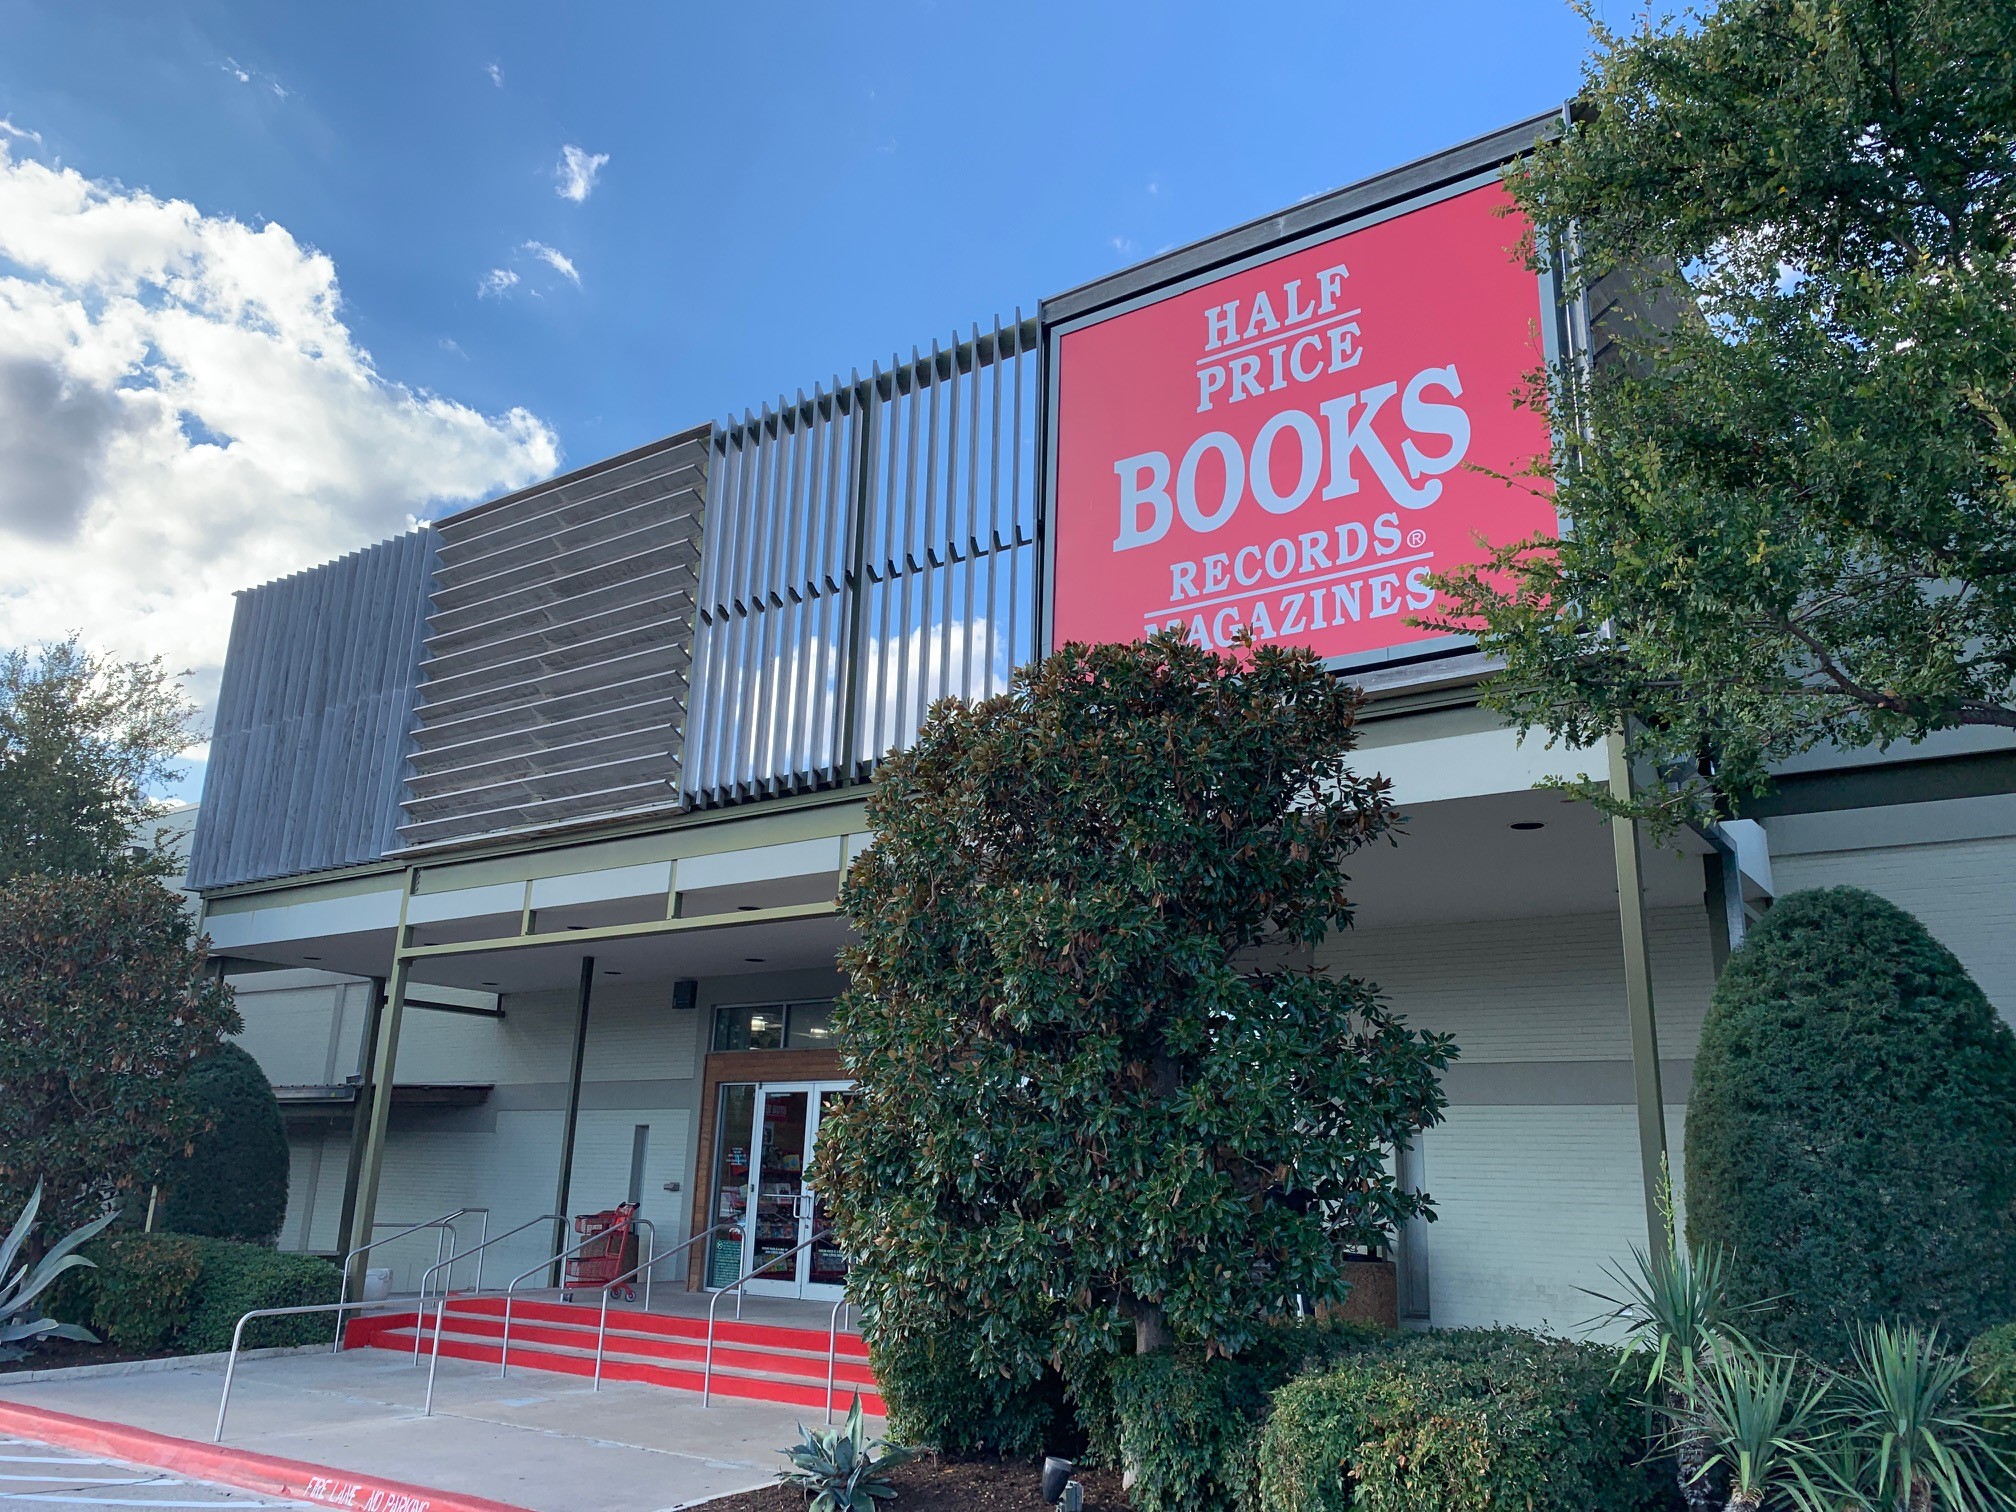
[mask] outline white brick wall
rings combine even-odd
[[[1604,1267],[1627,1262],[1629,1246],[1646,1243],[1646,1220],[1640,1179],[1634,1109],[1628,1107],[1458,1107],[1424,1140],[1423,1181],[1436,1203],[1439,1219],[1426,1227],[1432,1321],[1437,1327],[1509,1323],[1573,1333],[1605,1308],[1582,1289],[1613,1292]],[[1667,1130],[1678,1185],[1684,1112],[1670,1107]]]
[[[1634,1109],[1628,1105],[1576,1105],[1565,1101],[1552,1106],[1457,1106],[1423,1139],[1422,1180],[1441,1217],[1426,1229],[1431,1319],[1437,1327],[1504,1323],[1572,1331],[1602,1308],[1580,1288],[1607,1289],[1603,1268],[1647,1240]],[[1318,963],[1374,981],[1413,1027],[1454,1034],[1463,1066],[1507,1066],[1525,1062],[1629,1062],[1620,921],[1605,914],[1345,932],[1325,942]],[[1650,917],[1655,996],[1664,1059],[1691,1060],[1714,981],[1704,909],[1656,910]],[[1680,1093],[1669,1090],[1668,1138],[1676,1187],[1680,1181],[1685,1114]]]
[[[1380,930],[1349,930],[1331,936],[1317,954],[1318,964],[1375,982],[1414,1027],[1455,1034],[1465,1064],[1532,1061],[1629,1059],[1629,1026],[1624,1007],[1621,930],[1614,914],[1545,919],[1474,922]],[[1691,1059],[1714,984],[1705,909],[1654,910],[1650,917],[1655,996],[1663,1058]]]

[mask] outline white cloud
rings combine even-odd
[[[519,276],[515,271],[501,267],[493,267],[479,280],[477,290],[479,298],[490,297],[501,297],[520,281]]]
[[[499,88],[504,88],[504,74],[499,64],[493,62],[486,65],[486,71],[493,85]]]
[[[562,149],[560,160],[555,169],[556,192],[559,196],[579,203],[585,200],[596,185],[600,171],[610,160],[609,154],[589,154],[576,145],[565,145]]]
[[[560,453],[553,430],[523,408],[492,416],[385,377],[345,326],[334,264],[277,224],[252,225],[39,163],[13,160],[0,139],[0,645],[19,645],[79,630],[93,645],[193,669],[198,695],[211,698],[230,626],[233,592],[395,534],[440,506],[522,486],[556,469]]]
[[[523,244],[523,250],[527,251],[570,280],[578,287],[581,281],[577,268],[569,258],[555,248],[537,241],[528,241]]]
[[[241,65],[233,58],[227,57],[217,66],[231,75],[240,83],[250,85],[256,82],[262,85],[278,98],[286,99],[290,92],[272,75]]]
[[[17,139],[28,140],[39,146],[44,141],[39,132],[19,127],[8,118],[0,116],[0,134]]]

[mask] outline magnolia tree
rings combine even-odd
[[[1235,659],[1163,636],[1129,646],[1068,646],[1016,676],[1006,696],[935,708],[913,748],[884,762],[868,804],[876,840],[851,869],[842,898],[861,940],[843,959],[853,981],[835,1017],[856,1097],[822,1132],[818,1170],[879,1348],[970,1339],[975,1374],[1013,1383],[1122,1347],[1145,1353],[1182,1338],[1236,1353],[1264,1320],[1345,1296],[1349,1248],[1386,1241],[1400,1221],[1430,1215],[1427,1198],[1397,1185],[1390,1156],[1440,1117],[1438,1074],[1455,1053],[1446,1037],[1410,1031],[1364,981],[1311,969],[1308,949],[1350,919],[1345,860],[1394,828],[1385,779],[1357,775],[1349,761],[1359,697],[1305,653],[1250,646]]]
[[[192,939],[180,897],[149,877],[26,876],[0,882],[0,1121],[0,1210],[16,1209],[42,1183],[45,1216],[61,1230],[96,1218],[108,1204],[144,1208],[149,1187],[205,1126],[205,1113],[188,1088],[189,1065],[242,1026],[227,986],[208,975],[203,942]]]
[[[1655,20],[1626,35],[1596,27],[1596,52],[1574,124],[1509,180],[1547,247],[1570,256],[1571,286],[1602,282],[1613,361],[1565,364],[1550,377],[1558,454],[1539,461],[1573,530],[1563,539],[1521,541],[1451,583],[1443,629],[1474,629],[1507,666],[1486,697],[1522,723],[1585,744],[1622,725],[1636,753],[1671,779],[1637,807],[1663,821],[1711,814],[1762,788],[1776,762],[1821,743],[1880,745],[1965,726],[2016,729],[2016,128],[2016,7],[1977,0],[1729,0],[1704,15]]]

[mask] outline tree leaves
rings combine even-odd
[[[1565,363],[1540,384],[1557,423],[1557,449],[1538,468],[1556,478],[1565,538],[1519,542],[1444,585],[1453,607],[1436,628],[1472,630],[1507,666],[1486,699],[1521,723],[1584,744],[1625,722],[1633,749],[1667,779],[1636,811],[1664,821],[1713,815],[1764,789],[1774,763],[1823,743],[1879,746],[1965,725],[2016,727],[2016,451],[2007,422],[2016,396],[2016,11],[1955,0],[1732,0],[1698,24],[1656,23],[1628,37],[1601,29],[1578,123],[1513,175],[1513,189],[1546,245],[1568,256],[1568,287],[1591,287],[1599,361]]]
[[[1005,697],[935,708],[914,746],[883,763],[869,805],[877,841],[855,862],[842,897],[861,941],[843,960],[853,980],[835,1015],[856,1096],[822,1133],[818,1173],[855,1266],[849,1281],[883,1347],[923,1346],[937,1332],[973,1340],[973,1370],[1021,1382],[1119,1346],[1145,1315],[1222,1349],[1238,1350],[1263,1320],[1341,1294],[1343,1247],[1377,1243],[1427,1202],[1396,1187],[1384,1154],[1440,1117],[1439,1071],[1454,1054],[1446,1038],[1409,1032],[1365,983],[1307,970],[1307,949],[1351,917],[1344,861],[1396,828],[1385,781],[1350,768],[1358,696],[1305,653],[1259,647],[1234,660],[1165,636],[1133,646],[1068,646],[1018,676]]]

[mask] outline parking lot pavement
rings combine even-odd
[[[163,1473],[132,1468],[24,1440],[0,1436],[0,1503],[34,1506],[187,1509],[303,1508],[306,1504],[279,1500],[182,1479]]]

